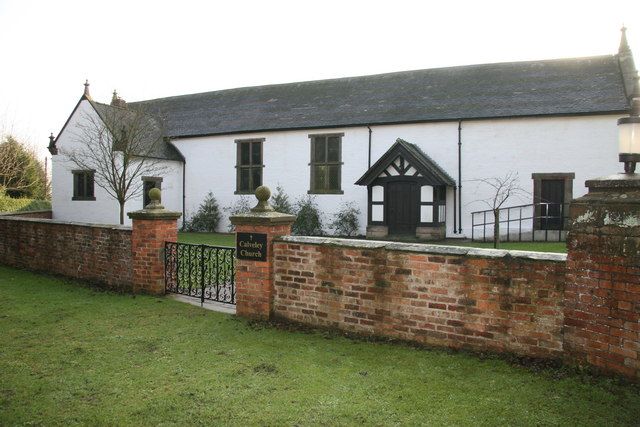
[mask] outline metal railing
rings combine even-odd
[[[568,204],[540,202],[531,204],[514,206],[499,209],[499,224],[500,240],[508,242],[535,241],[565,241],[568,227]],[[493,241],[494,235],[495,220],[493,210],[486,210],[472,212],[472,241]]]
[[[235,248],[170,242],[165,242],[165,281],[166,291],[200,299],[201,305],[206,300],[230,304],[235,304]]]

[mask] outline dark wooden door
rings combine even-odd
[[[563,208],[564,198],[564,180],[541,180],[541,204],[540,209],[541,215],[540,222],[542,230],[558,230],[562,229],[563,220],[562,218],[564,210]]]
[[[419,188],[416,183],[408,182],[391,182],[387,184],[387,223],[390,235],[415,235],[418,217],[419,202],[418,204]]]

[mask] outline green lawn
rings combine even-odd
[[[235,246],[235,235],[232,233],[197,233],[179,232],[179,241],[185,243],[206,244],[218,246]],[[564,253],[567,251],[565,242],[524,242],[506,243],[500,245],[500,249],[524,250],[531,251]],[[437,244],[477,247],[482,248],[493,248],[493,243],[487,243],[464,241],[450,239],[445,241],[431,242]],[[421,240],[421,243],[428,243]]]
[[[420,425],[637,425],[640,415],[640,388],[607,379],[552,370],[536,371],[498,359],[459,353],[353,340],[322,332],[287,331],[208,311],[170,299],[99,292],[77,284],[0,266],[0,425],[189,425],[196,424],[219,425]]]
[[[178,240],[183,243],[204,244],[218,246],[222,246],[235,247],[235,233],[208,233],[186,232],[179,232]]]
[[[499,248],[500,249],[515,250],[532,251],[543,252],[566,253],[567,251],[566,242],[501,242]],[[493,248],[493,242],[486,242],[488,243],[464,241],[462,242],[451,239],[446,241],[436,243],[440,244],[471,247],[484,248]]]

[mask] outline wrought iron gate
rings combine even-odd
[[[207,300],[230,304],[235,304],[235,248],[170,242],[165,242],[165,279],[166,291],[200,299],[201,303]]]

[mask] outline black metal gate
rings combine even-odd
[[[207,300],[230,304],[235,304],[235,248],[170,242],[165,242],[165,279],[166,291],[200,299],[201,303]]]

